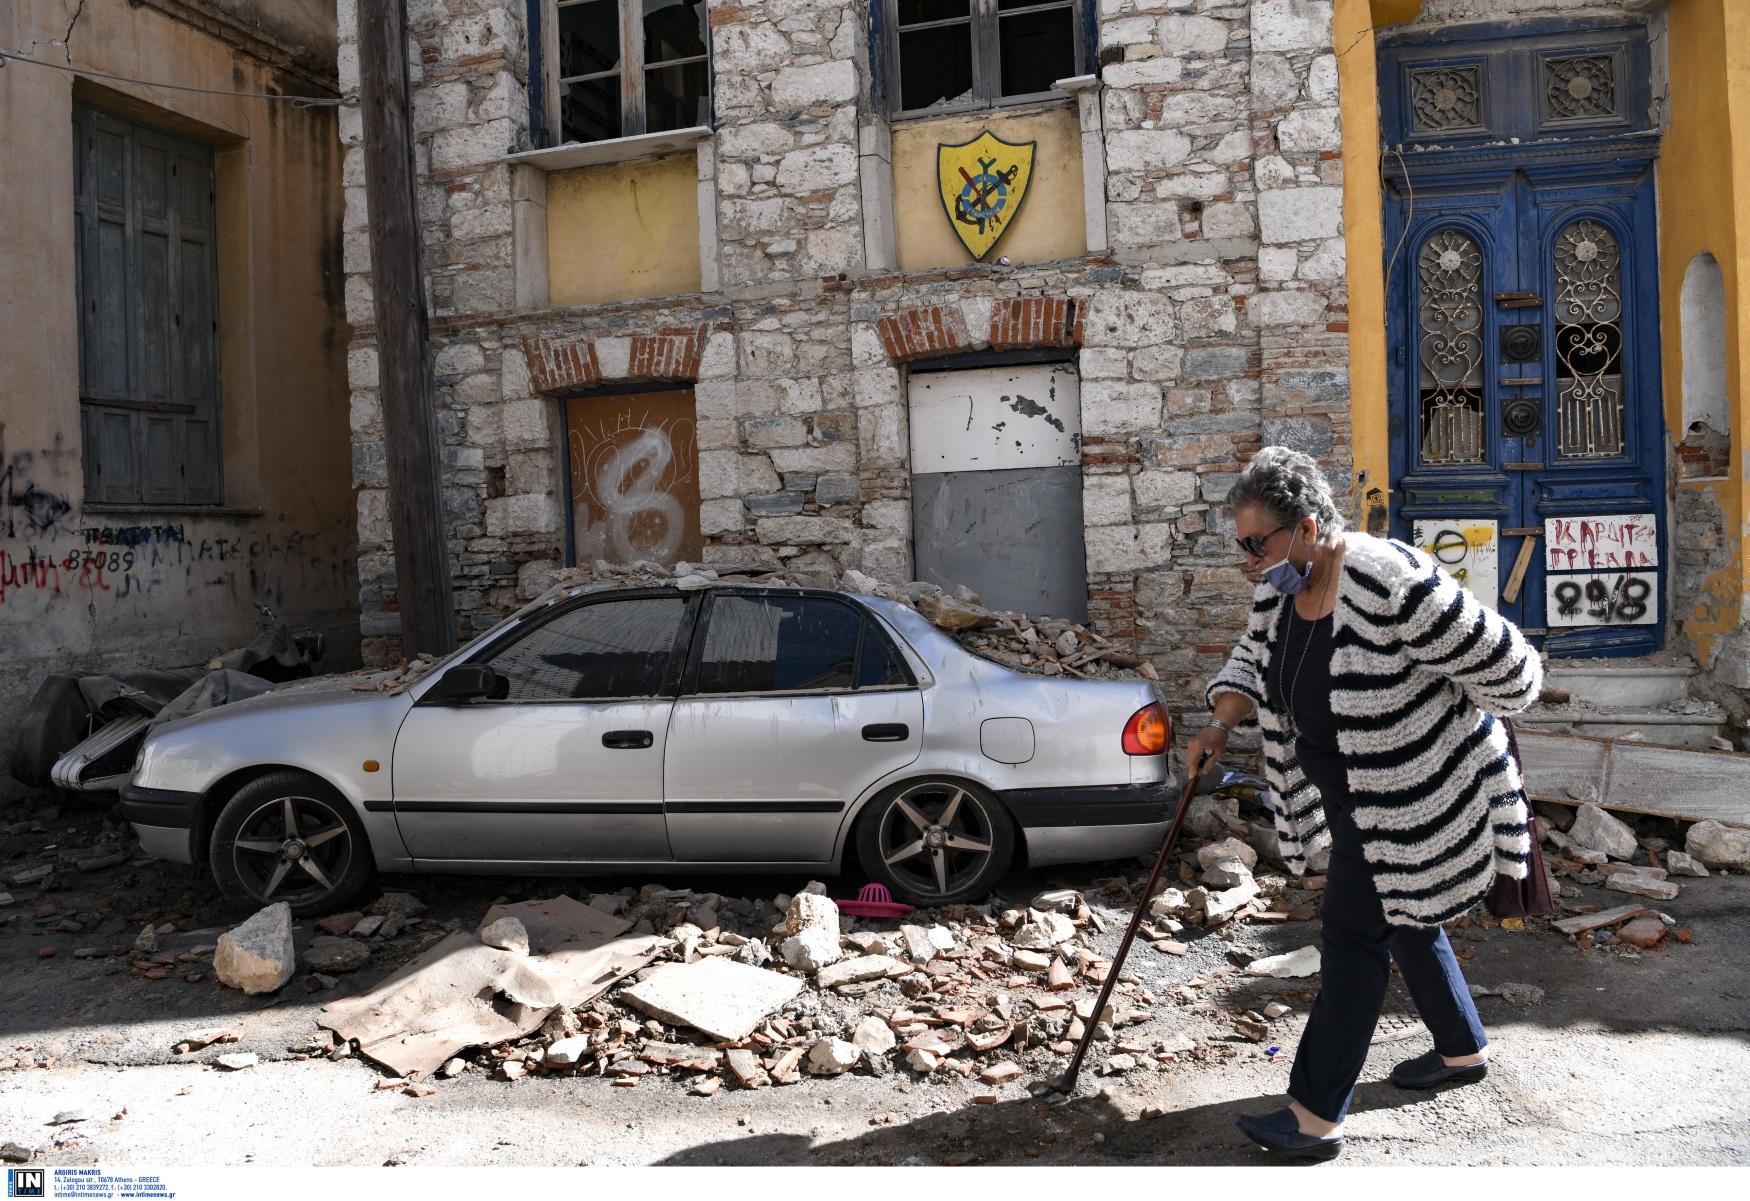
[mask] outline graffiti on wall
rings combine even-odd
[[[572,398],[565,402],[574,549],[579,563],[602,559],[624,564],[646,559],[667,565],[702,555],[694,400],[690,389],[606,397]]]
[[[1546,571],[1546,620],[1551,628],[1609,625],[1653,625],[1659,620],[1659,576],[1658,567],[1657,525],[1653,513],[1553,518],[1545,521]]]
[[[37,457],[30,451],[17,452],[8,462],[5,455],[4,425],[0,422],[0,496],[5,500],[0,515],[0,537],[11,539],[40,537],[54,533],[72,510],[72,505],[66,497],[41,487],[32,479],[23,478]],[[51,457],[63,453],[57,448],[46,453]]]
[[[1545,522],[1546,570],[1553,572],[1563,571],[1619,569],[1657,566],[1657,529],[1654,514],[1642,514],[1581,517],[1548,518]]]
[[[0,610],[17,613],[19,605],[33,598],[46,601],[77,594],[111,594],[116,601],[158,591],[176,597],[195,584],[229,586],[234,571],[245,571],[249,597],[271,598],[280,590],[282,573],[288,569],[307,582],[314,572],[339,589],[352,587],[352,563],[336,546],[321,554],[314,539],[303,533],[191,536],[182,524],[79,528],[72,547],[33,541],[0,545]],[[202,574],[209,567],[223,570],[210,576]]]
[[[1471,591],[1481,603],[1491,608],[1498,608],[1499,588],[1498,545],[1498,523],[1491,519],[1463,519],[1465,520],[1415,521],[1413,534],[1416,545],[1430,555],[1443,570]]]

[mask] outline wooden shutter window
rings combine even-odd
[[[111,503],[196,504],[221,502],[213,156],[209,146],[175,137],[86,106],[75,105],[75,199],[83,440],[87,499]]]

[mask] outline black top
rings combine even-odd
[[[1308,779],[1333,801],[1347,794],[1346,770],[1338,744],[1336,722],[1331,703],[1331,669],[1334,646],[1334,622],[1330,614],[1313,622],[1298,616],[1290,599],[1283,607],[1266,676],[1267,695],[1272,708],[1280,714],[1290,714],[1292,727],[1297,731],[1295,753]]]

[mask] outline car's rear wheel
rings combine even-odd
[[[286,901],[296,916],[314,916],[346,908],[364,892],[375,875],[365,831],[351,805],[326,783],[304,772],[283,769],[250,781],[227,802],[214,827],[208,856],[216,883],[229,900],[253,908]]]
[[[883,793],[872,802],[859,825],[857,844],[859,861],[870,878],[885,884],[896,897],[917,905],[930,906],[964,901],[987,893],[1007,873],[1015,848],[1014,824],[1000,803],[986,792],[963,781],[942,779],[905,782]]]

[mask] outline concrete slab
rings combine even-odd
[[[761,1021],[797,995],[803,986],[800,980],[714,956],[688,964],[663,964],[643,980],[619,992],[619,996],[640,1010],[664,1022],[692,1027],[727,1042],[748,1038]]]

